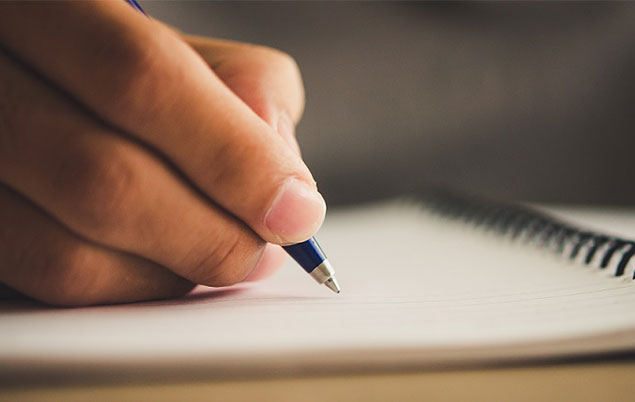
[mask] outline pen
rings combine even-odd
[[[336,293],[340,294],[340,288],[335,278],[333,268],[315,238],[311,237],[309,240],[296,244],[285,246],[283,248],[296,262],[320,284],[323,284]],[[143,14],[147,15],[140,5],[134,0],[124,0],[131,6]]]
[[[334,275],[334,271],[330,263],[314,237],[304,242],[283,247],[288,254],[308,273],[320,284],[323,284],[336,293],[340,293],[340,289]]]

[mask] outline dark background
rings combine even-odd
[[[635,129],[635,3],[471,3],[331,2],[141,2],[149,14],[190,33],[262,44],[278,48],[294,55],[303,73],[307,97],[306,113],[297,130],[304,156],[330,206],[419,191],[428,184],[444,185],[491,197],[549,202],[635,204],[634,158]]]

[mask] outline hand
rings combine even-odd
[[[272,49],[193,37],[185,38],[158,22],[141,15],[123,2],[0,3],[0,72],[0,282],[24,294],[52,304],[79,305],[133,301],[180,296],[197,284],[224,286],[266,274],[282,262],[282,248],[271,245],[301,242],[316,232],[324,219],[325,205],[306,166],[302,163],[293,132],[303,110],[303,90],[297,67],[289,57]]]

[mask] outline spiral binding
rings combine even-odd
[[[545,213],[526,207],[464,197],[446,193],[436,193],[423,198],[424,204],[437,214],[449,219],[461,221],[474,226],[497,234],[513,241],[530,244],[581,264],[595,267],[617,277],[628,276],[635,280],[635,241],[581,229]]]

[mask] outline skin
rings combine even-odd
[[[293,130],[304,108],[304,93],[297,65],[287,54],[265,47],[182,35],[159,22],[143,16],[122,1],[74,2],[0,2],[0,229],[0,280],[4,294],[16,292],[52,304],[70,306],[128,302],[181,296],[198,284],[224,287],[245,280],[261,279],[272,273],[285,259],[280,245],[301,242],[314,234],[323,222],[326,206],[308,169],[302,161]]]

